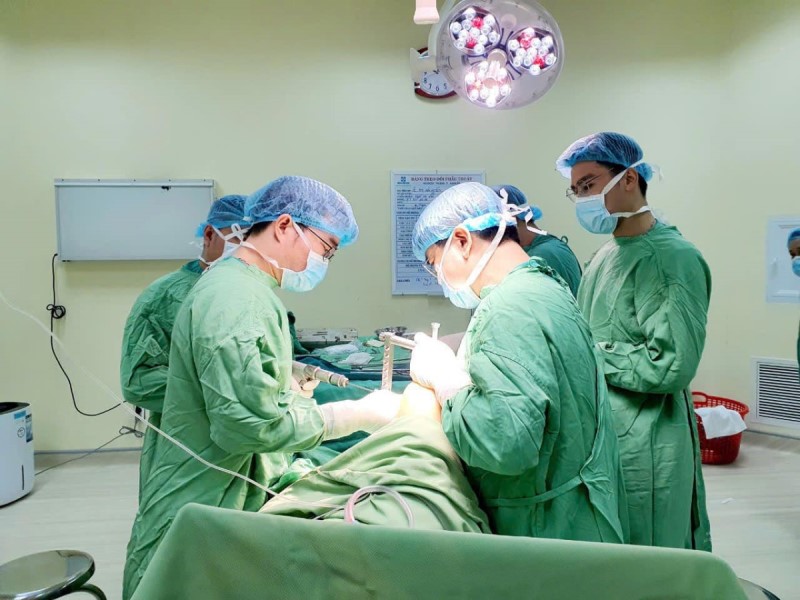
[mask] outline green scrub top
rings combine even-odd
[[[160,278],[145,289],[133,305],[124,329],[121,354],[120,377],[122,393],[126,401],[149,412],[148,421],[159,428],[166,389],[170,349],[174,322],[181,305],[203,272],[199,260],[194,260],[186,264],[176,271]],[[140,500],[143,483],[149,478],[151,462],[157,434],[148,427],[145,432],[140,460],[139,491]]]
[[[648,233],[635,237],[613,238],[598,251],[585,271],[579,291],[578,302],[588,322],[604,365],[625,479],[632,544],[710,550],[711,542],[695,417],[689,386],[697,371],[705,342],[707,315],[711,291],[710,271],[700,252],[673,227],[657,222]]]
[[[588,326],[563,281],[539,259],[532,259],[516,268],[497,286],[485,289],[462,343],[462,355],[473,383],[444,404],[442,414],[445,433],[466,466],[467,474],[487,512],[493,532],[508,535],[619,543],[626,540],[626,526],[621,520],[625,506],[617,446],[601,366],[596,355]]]
[[[524,247],[525,252],[531,257],[539,257],[562,277],[569,287],[572,295],[576,297],[581,279],[581,267],[574,253],[565,241],[554,236],[549,235],[537,235],[529,246]]]
[[[162,425],[162,429],[211,463],[250,478],[263,485],[270,485],[287,470],[294,452],[311,449],[320,443],[324,430],[323,416],[315,402],[291,391],[292,344],[287,313],[274,291],[278,282],[258,268],[228,257],[207,272],[190,292],[175,321]],[[229,474],[210,469],[159,435],[156,440],[150,476],[144,487],[129,543],[123,585],[123,599],[130,598],[158,546],[180,508],[189,502],[255,512],[265,503],[265,491]]]

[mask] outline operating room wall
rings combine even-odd
[[[385,324],[420,328],[438,319],[446,333],[463,329],[468,317],[441,299],[391,296],[389,171],[393,169],[485,169],[488,183],[515,183],[545,210],[541,226],[568,238],[582,262],[604,241],[580,230],[564,195],[565,181],[553,169],[554,158],[576,136],[608,128],[630,133],[644,145],[647,158],[663,167],[664,179],[653,183],[649,198],[706,256],[713,272],[714,284],[707,348],[694,388],[751,401],[750,356],[793,358],[799,312],[798,305],[767,305],[764,299],[764,235],[767,217],[800,212],[794,187],[798,156],[800,78],[794,75],[800,56],[800,4],[791,1],[687,0],[653,3],[625,1],[545,0],[564,32],[567,60],[559,83],[540,103],[515,111],[485,112],[457,99],[433,104],[413,96],[407,50],[427,44],[427,29],[412,24],[413,0],[276,2],[250,1],[7,0],[0,5],[0,186],[2,294],[45,322],[50,295],[50,259],[56,248],[53,178],[214,178],[218,193],[248,193],[274,177],[288,173],[312,176],[333,185],[351,200],[362,231],[358,244],[337,254],[325,282],[311,294],[282,296],[303,326],[357,327],[365,333]],[[118,364],[123,324],[136,295],[155,278],[179,266],[171,262],[56,263],[59,298],[68,315],[54,327],[75,359],[118,394]],[[129,420],[120,410],[92,420],[73,410],[65,381],[51,356],[46,335],[27,319],[0,306],[0,399],[32,402],[37,450],[92,448],[108,440]],[[79,405],[86,411],[100,411],[116,402],[67,361]],[[134,445],[130,436],[115,444]]]

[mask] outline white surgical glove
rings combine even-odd
[[[338,439],[359,431],[373,433],[396,418],[400,409],[401,399],[400,395],[387,390],[379,390],[369,394],[360,400],[333,402],[320,406],[325,422],[325,440]]]
[[[301,385],[293,376],[291,379],[291,390],[306,398],[312,398],[314,390],[318,386],[320,382],[315,380],[305,382]]]
[[[471,385],[471,379],[451,348],[442,342],[433,339],[423,333],[417,333],[414,338],[416,344],[411,356],[410,370],[413,381],[422,386],[431,389],[435,392],[438,401],[443,404],[462,389]]]

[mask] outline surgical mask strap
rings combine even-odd
[[[503,201],[505,209],[511,217],[517,218],[525,212],[525,216],[522,220],[524,221],[526,229],[531,232],[538,235],[547,235],[547,232],[539,229],[530,225],[533,211],[529,204],[521,206],[509,202],[508,197],[508,192],[503,188],[502,188],[499,195]]]
[[[327,264],[330,261],[322,255],[315,251],[311,245],[307,237],[296,223],[293,220],[293,225],[297,232],[299,236],[309,250],[310,254],[309,256],[314,255],[318,260],[323,262]]]
[[[231,239],[236,238],[243,239],[245,232],[246,234],[247,229],[243,229],[237,224],[233,224],[231,227],[231,233],[227,235],[223,234],[219,229],[212,225],[212,228],[217,235],[225,242],[229,242]]]
[[[616,184],[620,182],[623,177],[624,177],[628,170],[633,169],[638,166],[644,163],[643,159],[634,163],[626,168],[607,184],[602,193],[604,197]]]
[[[293,219],[292,223],[294,228],[303,242],[309,250],[313,251],[313,249],[310,243],[307,239],[305,235],[297,224],[296,224]]]
[[[636,215],[647,212],[651,212],[651,209],[647,204],[636,211],[632,212],[627,212],[609,213],[614,217],[625,218],[629,218]]]
[[[223,234],[217,227],[211,225],[212,229],[219,238],[223,240],[226,249],[220,257],[213,261],[207,261],[204,256],[205,249],[202,244],[198,244],[202,251],[198,259],[201,262],[208,268],[213,266],[227,256],[226,251],[229,244],[235,247],[241,245],[241,242],[230,242],[231,239],[236,238],[243,241],[247,229],[243,229],[237,224],[233,224],[231,227],[231,233],[227,235]]]
[[[590,201],[599,196],[604,199],[608,192],[616,185],[620,182],[628,170],[632,169],[644,163],[643,159],[634,163],[612,178],[599,194],[595,194],[582,198],[577,198],[576,203]]]
[[[525,215],[522,219],[527,230],[538,235],[548,235],[548,232],[540,229],[530,224],[532,220],[532,208],[528,205],[523,206],[525,207],[514,205],[508,205],[508,209],[511,216],[518,219],[521,214],[525,213]]]
[[[239,246],[247,248],[253,251],[260,256],[263,260],[279,269],[282,269],[276,260],[266,255],[251,242],[243,241]]]
[[[507,226],[505,218],[503,216],[498,227],[498,231],[489,247],[484,253],[471,274],[465,283],[467,287],[472,285],[485,268],[491,258],[500,244],[504,235],[505,230]]]
[[[498,231],[492,242],[474,268],[468,278],[462,286],[455,288],[448,283],[444,274],[443,262],[446,255],[450,248],[453,237],[453,234],[449,237],[442,254],[442,263],[439,268],[439,273],[443,283],[452,289],[463,289],[472,285],[488,263],[502,240],[506,227],[506,218],[509,213],[504,213],[498,226]],[[468,232],[471,238],[473,232]]]

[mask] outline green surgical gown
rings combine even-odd
[[[576,256],[566,242],[552,235],[537,235],[529,246],[523,248],[529,256],[542,258],[557,274],[561,276],[568,285],[573,295],[576,297],[581,279],[581,268]]]
[[[705,342],[707,317],[711,288],[710,272],[700,252],[673,227],[658,223],[647,233],[636,237],[612,239],[597,252],[584,274],[578,297],[604,363],[625,480],[632,544],[710,550],[711,544],[695,417],[689,386],[697,370]]]
[[[126,401],[149,412],[149,422],[159,428],[166,389],[170,349],[173,327],[179,308],[203,272],[198,260],[186,264],[177,271],[160,278],[145,289],[135,302],[128,317],[124,331],[121,355],[120,377],[123,396]],[[140,461],[139,490],[140,500],[143,485],[149,476],[151,461],[157,434],[148,427],[145,432]]]
[[[206,273],[190,292],[175,321],[162,429],[213,464],[248,477],[263,485],[272,484],[288,467],[293,453],[318,446],[324,431],[323,417],[315,402],[291,391],[291,340],[285,308],[274,293],[277,282],[262,271],[235,258],[227,258]],[[181,507],[190,502],[238,510],[257,511],[265,502],[265,491],[230,475],[208,468],[159,435],[155,443],[150,476],[144,487],[129,543],[123,585],[123,599],[130,598],[160,542]]]
[[[478,500],[463,473],[462,466],[437,421],[419,416],[408,416],[397,419],[320,467],[311,471],[264,505],[260,512],[306,518],[344,520],[344,506],[352,495],[362,488],[376,485],[389,487],[404,498],[415,520],[414,529],[441,530],[480,533],[489,533],[485,515],[478,505]],[[359,502],[354,512],[357,520],[363,524],[399,528],[408,527],[408,519],[397,499],[389,495],[380,494],[366,497]],[[330,505],[343,507],[333,511]]]
[[[473,384],[445,403],[442,415],[445,433],[466,466],[466,472],[488,516],[492,530],[498,534],[586,541],[623,542],[626,538],[624,496],[617,448],[602,370],[588,327],[566,285],[540,259],[532,259],[512,271],[499,285],[482,290],[482,299],[470,323],[459,354],[463,356]]]

